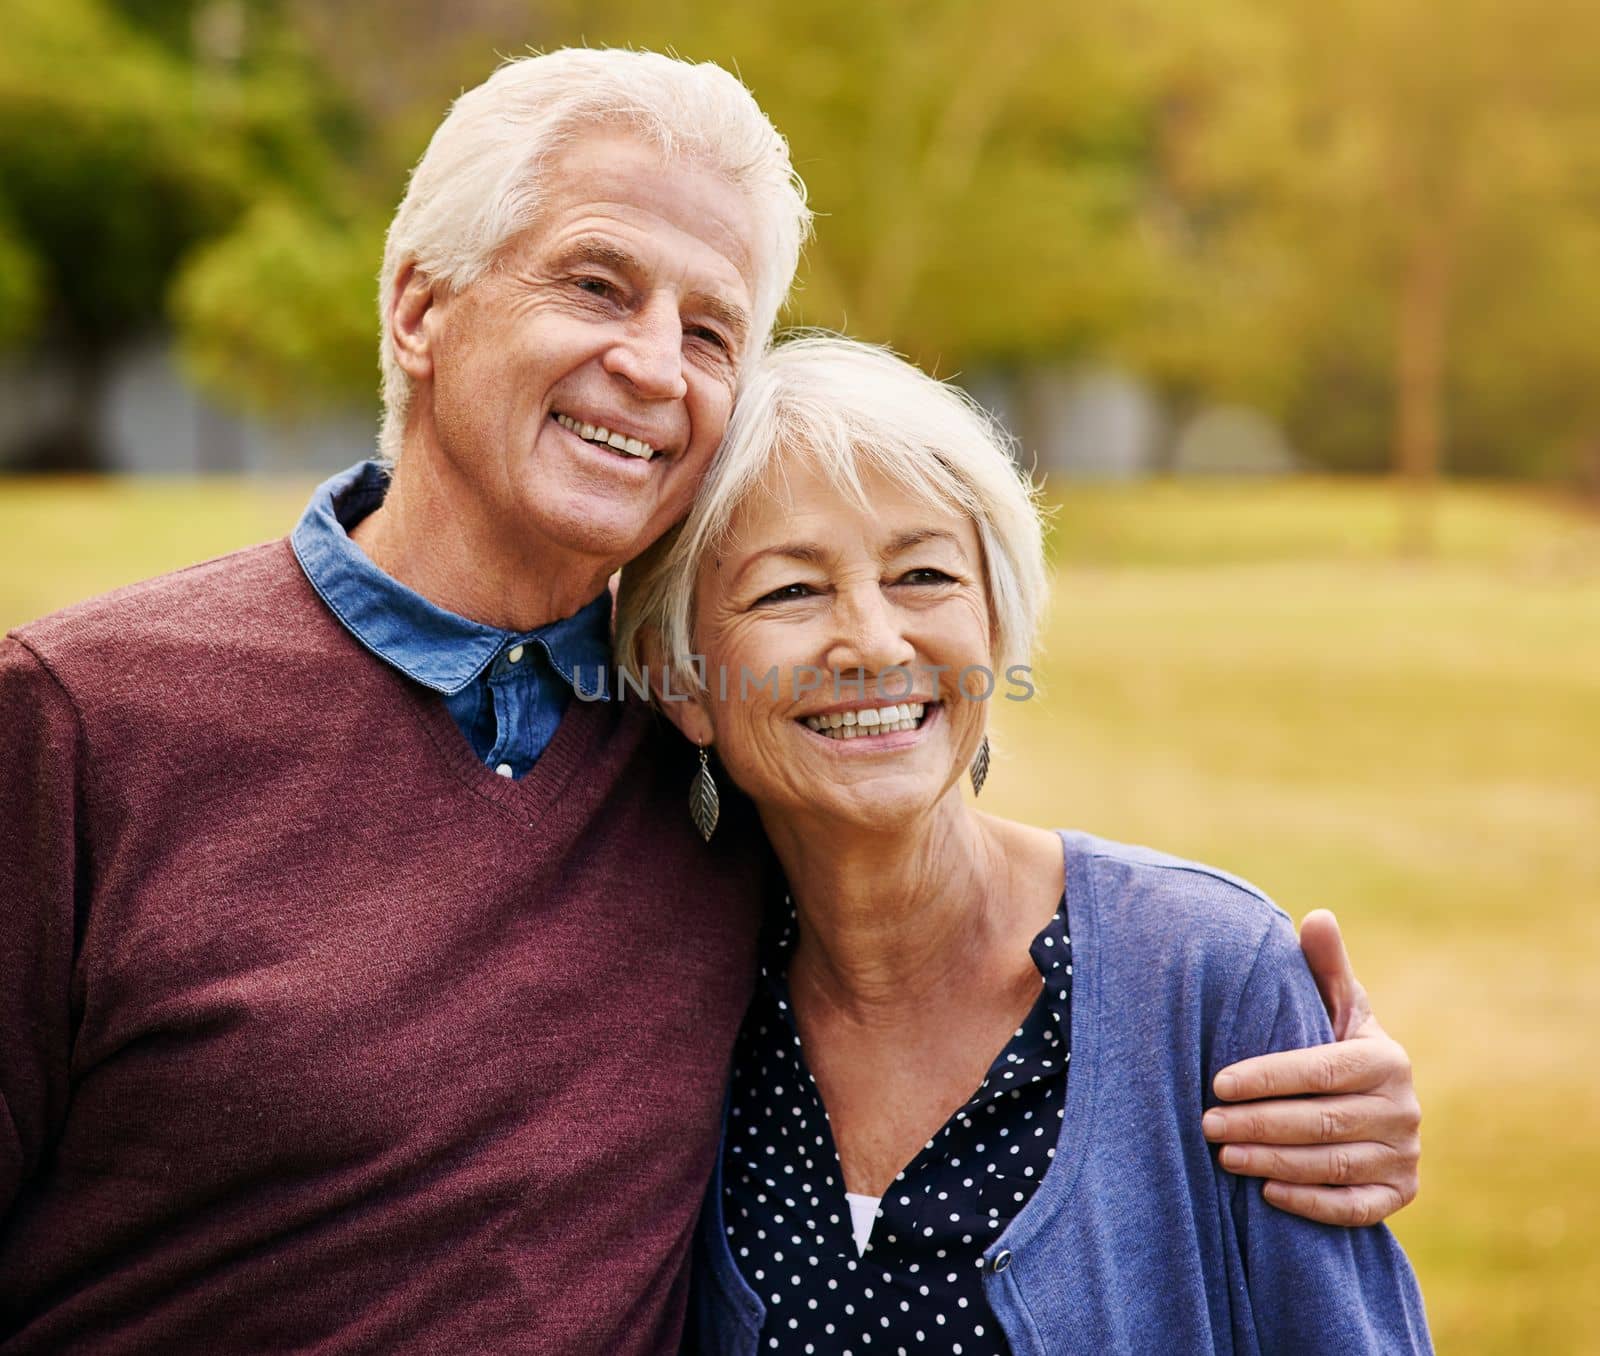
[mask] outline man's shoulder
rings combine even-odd
[[[284,641],[302,647],[310,634],[326,631],[327,613],[303,575],[286,539],[278,539],[113,590],[15,628],[9,638],[24,647],[69,691],[84,683],[101,684],[120,675],[134,680],[153,669],[198,672],[223,656]]]
[[[1079,912],[1092,911],[1091,925],[1135,960],[1241,975],[1249,969],[1267,939],[1294,939],[1294,928],[1287,914],[1255,885],[1225,870],[1154,849],[1068,832],[1066,849],[1080,860],[1080,882],[1088,897],[1079,901]],[[1069,892],[1069,920],[1075,909]]]
[[[119,588],[86,600],[13,629],[9,634],[49,668],[69,668],[86,660],[102,671],[111,658],[169,654],[189,648],[203,649],[271,619],[277,626],[292,619],[298,610],[312,610],[316,600],[298,568],[286,539],[278,539]]]

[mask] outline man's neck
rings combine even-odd
[[[513,534],[475,513],[476,501],[465,487],[453,487],[431,462],[400,460],[382,505],[354,527],[349,536],[381,570],[446,611],[504,630],[524,633],[575,614],[603,591],[615,564],[556,547],[525,533]]]

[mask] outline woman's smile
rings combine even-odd
[[[798,718],[796,722],[810,736],[833,746],[831,751],[854,756],[901,751],[915,746],[938,719],[940,704],[920,701],[907,701],[873,706],[834,709],[828,712]]]

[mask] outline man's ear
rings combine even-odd
[[[399,366],[413,381],[429,379],[433,374],[432,336],[426,322],[437,298],[435,283],[411,261],[400,269],[392,285],[388,309],[387,338]]]

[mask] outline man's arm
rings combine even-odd
[[[78,716],[64,692],[34,655],[15,639],[0,639],[0,785],[0,1222],[8,1214],[21,1187],[35,1171],[65,1112],[71,1039],[69,997],[79,876],[76,843],[76,815],[80,765]]]
[[[1237,1346],[1255,1351],[1290,1353],[1301,1356],[1421,1356],[1432,1351],[1423,1302],[1413,1270],[1392,1234],[1384,1228],[1332,1229],[1309,1223],[1266,1203],[1261,1179],[1248,1176],[1219,1177],[1228,1202],[1224,1240],[1229,1278],[1244,1284],[1231,1305]],[[1278,920],[1261,946],[1230,1026],[1229,1055],[1236,1057],[1247,1051],[1289,1052],[1303,1048],[1332,1049],[1333,1028],[1287,923]]]
[[[1217,1097],[1234,1106],[1210,1108],[1202,1124],[1207,1139],[1222,1145],[1220,1161],[1235,1174],[1266,1178],[1263,1199],[1280,1209],[1324,1223],[1355,1226],[1377,1223],[1411,1202],[1417,1196],[1421,1114],[1407,1052],[1382,1030],[1350,965],[1334,914],[1320,909],[1308,915],[1301,928],[1301,945],[1337,1037],[1337,1043],[1245,1059],[1219,1071],[1213,1083]]]

